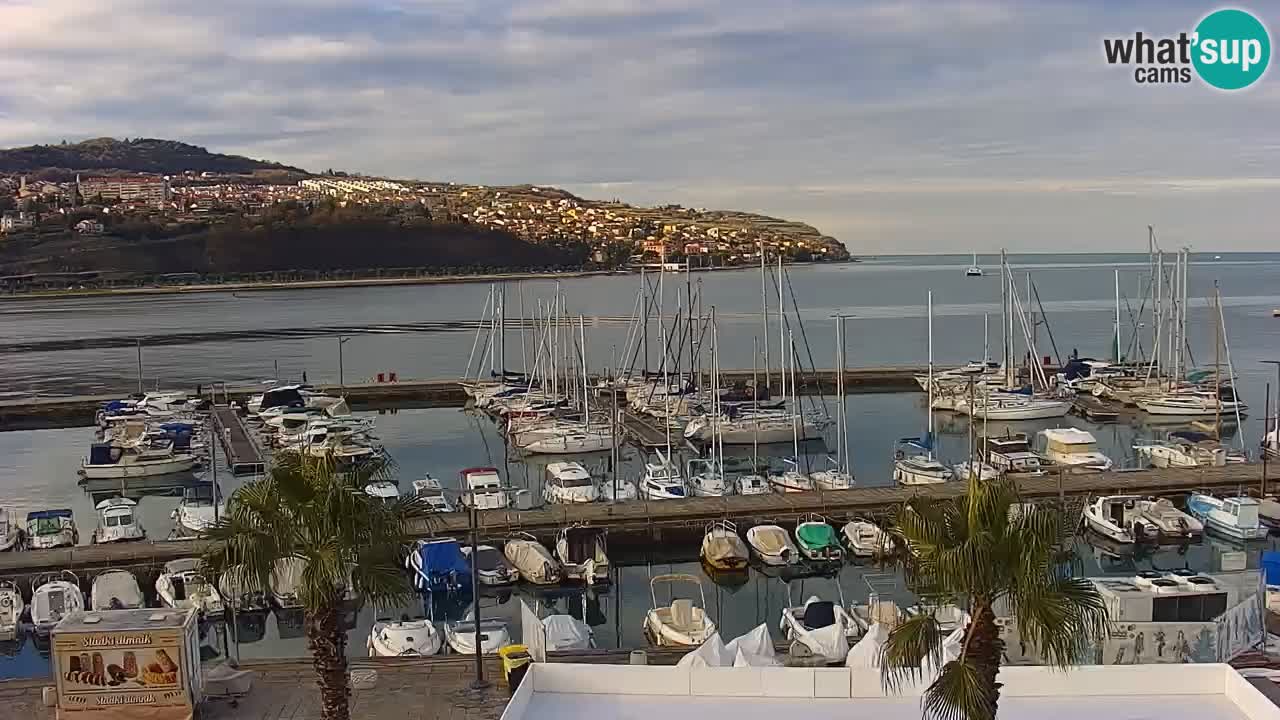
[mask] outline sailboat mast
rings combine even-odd
[[[845,473],[849,472],[849,449],[848,444],[846,398],[846,346],[844,330],[845,322],[845,316],[837,315],[837,341],[838,353],[837,386],[837,400],[838,404],[837,425],[839,452],[840,453],[836,469]]]
[[[989,360],[989,314],[985,312],[983,316],[984,318],[984,341],[983,360],[984,366]]]
[[[589,395],[590,397],[585,340],[585,324],[583,315],[579,314],[579,352],[581,357],[583,398],[582,403],[584,415],[584,427],[590,429],[590,424]]]
[[[793,453],[793,457],[796,463],[796,469],[799,470],[799,451],[798,447],[799,435],[799,419],[800,405],[798,401],[794,401],[792,405]],[[790,360],[790,366],[789,371],[791,374],[790,383],[793,394],[795,391],[795,369],[797,361],[796,350],[791,332],[787,331],[787,347]]]
[[[1114,272],[1115,293],[1114,324],[1114,361],[1118,363],[1120,361],[1121,325],[1120,297],[1120,289],[1119,272],[1117,268]]]
[[[769,348],[769,316],[767,286],[766,258],[763,240],[759,242],[761,259],[760,268],[762,309],[761,316],[764,359],[764,381],[765,387],[769,387],[770,379],[769,371],[770,367]]]
[[[793,368],[795,359],[788,343],[788,334],[786,330],[786,317],[783,290],[782,268],[783,264],[782,252],[778,252],[777,277],[779,312],[780,340],[780,351],[785,354]],[[787,400],[787,387],[788,379],[784,371],[782,379],[782,399]],[[794,395],[794,383],[791,390]]]
[[[670,412],[670,388],[667,359],[665,322],[663,317],[664,301],[664,283],[666,267],[665,239],[662,248],[658,285],[658,298],[657,302],[658,312],[659,343],[662,353],[661,371],[663,379],[664,417],[663,422],[665,430],[666,459],[669,463],[672,455],[671,443]]]
[[[927,399],[926,407],[928,436],[927,446],[930,459],[932,459],[933,451],[933,417],[932,408],[934,392],[934,358],[933,335],[933,305],[932,290],[927,292],[927,325],[928,347]]]

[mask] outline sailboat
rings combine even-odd
[[[791,374],[790,384],[791,388],[791,403],[793,455],[783,460],[788,469],[780,473],[771,473],[767,479],[775,491],[788,493],[812,491],[814,487],[812,478],[799,470],[800,457],[799,446],[799,403],[794,374],[796,360],[794,340],[788,331],[787,336],[789,343],[784,346],[789,350],[783,356],[782,370],[783,392],[785,398],[786,392],[788,368]],[[789,369],[787,361],[790,357]]]
[[[919,485],[944,483],[953,479],[954,475],[951,469],[933,457],[933,365],[932,291],[927,294],[928,341],[928,370],[926,411],[928,431],[923,438],[905,438],[898,441],[894,449],[894,480],[900,485]]]
[[[836,374],[837,398],[837,454],[833,461],[835,467],[814,472],[810,476],[816,488],[825,491],[851,489],[855,483],[848,464],[849,460],[845,384],[845,353],[843,329],[845,320],[841,315],[836,322],[837,367]]]
[[[983,270],[978,264],[976,253],[974,253],[972,259],[972,265],[966,270],[965,275],[968,277],[979,277],[983,276]]]
[[[689,488],[696,497],[719,497],[730,493],[734,487],[727,482],[724,471],[723,446],[721,428],[720,368],[719,363],[718,333],[714,305],[711,309],[711,427],[712,432],[708,458],[693,459],[688,462]]]

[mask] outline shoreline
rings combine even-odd
[[[611,270],[583,270],[552,272],[525,272],[435,276],[254,282],[244,282],[122,288],[97,288],[93,289],[36,291],[10,294],[0,294],[0,301],[47,300],[124,296],[154,296],[224,292],[264,292],[286,290],[394,286],[483,283],[531,280],[558,280],[572,278],[639,275],[639,270],[615,269]],[[690,268],[689,272],[698,273],[738,271],[758,269],[753,265]],[[832,262],[789,262],[788,267],[819,265],[835,265],[857,262],[857,260]]]

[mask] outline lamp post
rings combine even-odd
[[[1269,427],[1271,407],[1270,402],[1270,383],[1267,382],[1263,424],[1261,450],[1262,460],[1261,495],[1265,498],[1267,491],[1267,481],[1268,455],[1270,449],[1267,445],[1269,437]],[[1280,453],[1280,399],[1277,399],[1275,408],[1277,419],[1275,429],[1278,441],[1276,451]],[[1280,396],[1280,360],[1263,360],[1264,364],[1275,365],[1277,373],[1277,392]]]
[[[337,337],[338,343],[338,362],[339,382],[341,394],[345,397],[344,367],[343,362],[343,346],[351,339],[340,335]]]

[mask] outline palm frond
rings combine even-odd
[[[926,659],[934,668],[941,664],[943,635],[936,619],[929,613],[920,613],[904,620],[891,630],[881,650],[882,679],[887,689],[897,692],[906,681],[921,678]]]
[[[944,665],[936,678],[924,692],[924,710],[926,716],[940,720],[995,720],[998,697],[998,687],[989,687],[982,671],[972,659],[960,658],[949,662]]]

